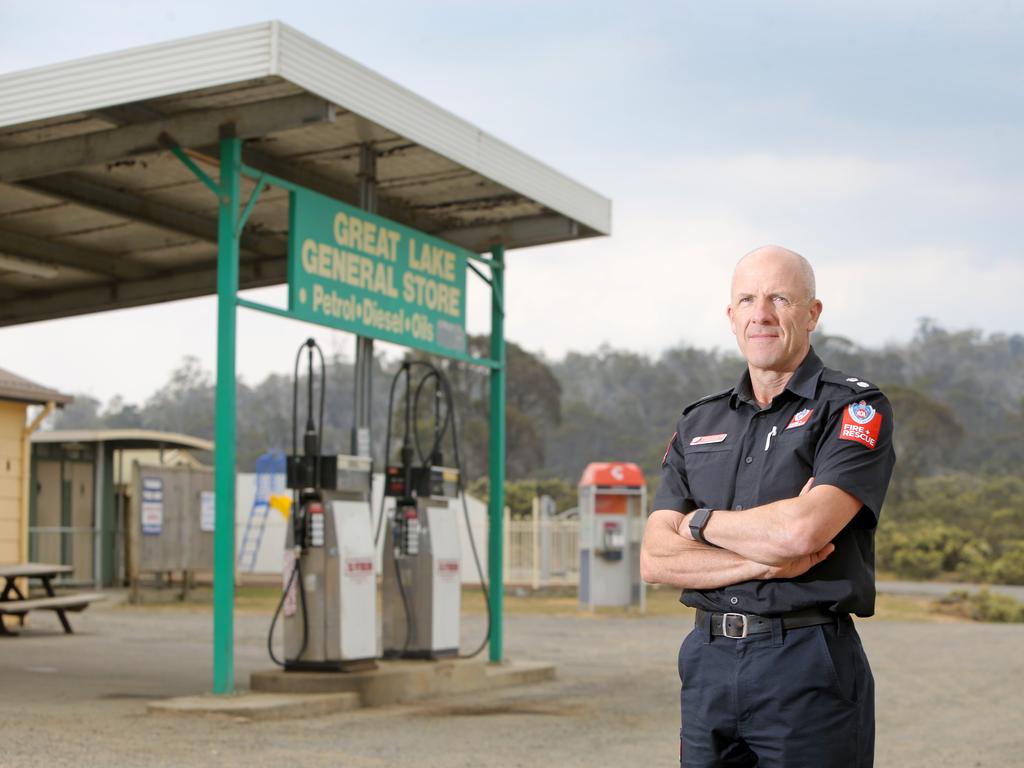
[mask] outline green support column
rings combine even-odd
[[[233,630],[235,541],[236,400],[236,303],[239,278],[239,241],[236,225],[239,213],[241,146],[239,138],[229,138],[220,140],[220,159],[217,290],[218,301],[217,364],[215,420],[215,505],[213,633],[213,693],[218,694],[232,693],[234,689]]]
[[[504,513],[506,382],[504,324],[504,247],[497,246],[492,249],[492,267],[491,358],[499,365],[491,369],[490,378],[489,484],[489,534],[488,565],[490,590],[489,599],[492,625],[489,646],[489,659],[493,664],[503,661],[503,533]]]

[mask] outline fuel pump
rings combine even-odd
[[[406,360],[391,382],[385,452],[385,497],[393,499],[393,508],[386,529],[383,552],[382,641],[384,657],[431,658],[458,656],[459,649],[461,589],[459,532],[455,502],[461,496],[472,551],[486,599],[486,587],[465,505],[454,405],[450,384],[443,371],[426,361]],[[402,411],[402,438],[397,463],[391,463],[392,453],[391,438],[397,385],[404,380]],[[421,419],[421,404],[432,385],[432,442],[425,452],[420,437],[427,419]],[[454,467],[445,464],[442,447],[450,434]],[[379,538],[385,516],[382,502],[375,541]],[[414,367],[424,373],[413,389]],[[486,644],[486,639],[471,655],[476,655]],[[487,635],[491,629],[489,613]]]
[[[322,441],[326,378],[323,353],[312,338],[301,345],[296,358],[293,385],[293,447],[286,464],[287,485],[293,493],[285,546],[283,574],[284,588],[267,637],[270,658],[287,670],[351,670],[373,667],[376,654],[376,575],[374,567],[374,547],[367,508],[370,503],[371,463],[367,457],[322,454]],[[307,358],[306,420],[301,454],[298,446],[299,369],[304,351]],[[274,627],[283,613],[284,621],[284,660],[277,659],[273,647]],[[318,420],[314,420],[314,351],[319,359],[320,371]]]

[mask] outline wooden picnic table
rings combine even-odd
[[[33,563],[21,563],[10,565],[0,565],[0,578],[4,579],[4,585],[0,597],[0,636],[18,634],[9,631],[3,622],[3,616],[7,614],[19,616],[20,624],[24,625],[24,616],[31,610],[51,610],[56,613],[66,633],[71,635],[73,631],[66,617],[66,611],[83,611],[90,603],[104,598],[100,593],[71,593],[58,595],[54,590],[52,582],[55,577],[73,572],[72,566],[59,564]],[[20,590],[16,581],[23,578],[40,580],[47,597],[31,598]]]

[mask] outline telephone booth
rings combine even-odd
[[[578,489],[580,524],[580,573],[579,594],[580,604],[592,609],[596,606],[638,606],[642,613],[645,609],[645,586],[641,580],[639,558],[646,511],[646,486],[643,474],[637,465],[624,462],[600,462],[589,464],[583,472]]]

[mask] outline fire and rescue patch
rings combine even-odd
[[[671,448],[678,436],[678,432],[674,432],[672,436],[668,442],[663,457],[661,464],[663,468],[667,463],[668,456]]]
[[[859,442],[871,449],[875,449],[881,426],[882,415],[873,407],[863,401],[849,405],[844,412],[838,439]]]
[[[805,408],[794,415],[789,423],[786,427],[786,430],[803,426],[808,422],[813,413],[813,409],[807,409]]]
[[[727,438],[727,433],[720,433],[722,434],[707,435],[695,437],[690,441],[689,445],[692,446],[719,443],[723,442]]]

